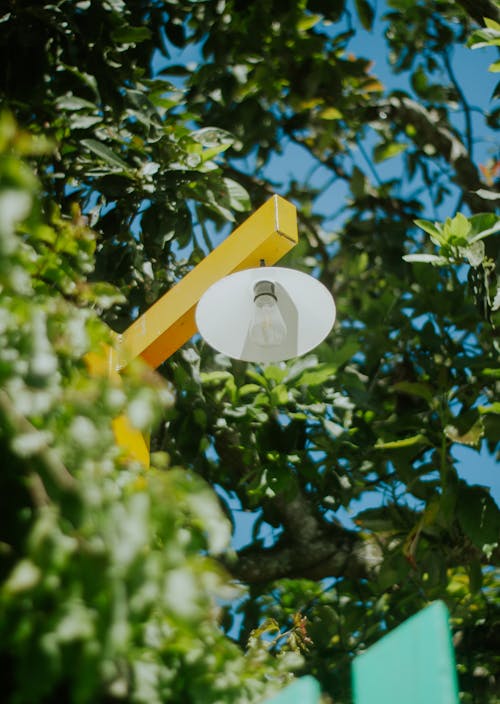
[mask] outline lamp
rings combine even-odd
[[[249,335],[251,340],[258,345],[264,347],[270,347],[279,346],[283,341],[287,334],[287,328],[279,307],[276,292],[275,284],[270,281],[263,280],[256,282],[253,288],[253,294],[254,306],[249,328]]]
[[[317,346],[329,334],[335,319],[335,306],[333,298],[327,288],[312,276],[287,268],[262,266],[237,272],[221,279],[207,289],[197,305],[195,317],[199,332],[209,345],[232,358],[253,362],[273,362],[285,360],[305,353]]]

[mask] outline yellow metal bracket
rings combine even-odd
[[[155,369],[191,338],[196,333],[195,308],[200,298],[210,286],[222,278],[236,271],[258,266],[262,259],[270,266],[282,258],[298,241],[296,206],[278,196],[273,196],[179,282],[156,302],[123,333],[118,351],[119,365],[124,366],[132,359],[140,356]]]
[[[140,357],[155,369],[175,352],[196,333],[195,312],[197,303],[208,288],[222,278],[234,272],[258,266],[263,259],[266,265],[273,265],[298,243],[297,215],[295,205],[276,195],[265,203],[180,281],[145,312],[118,338],[115,350],[109,349],[102,355],[88,355],[88,367],[94,373],[107,373],[112,377],[135,358]],[[129,456],[149,466],[149,444],[138,430],[133,427],[125,416],[121,416],[112,422],[117,443]]]

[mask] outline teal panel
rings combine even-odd
[[[437,601],[402,624],[356,658],[353,663],[354,704],[458,704],[458,692],[453,649],[448,621],[448,612],[443,602]]]
[[[289,685],[278,694],[269,700],[266,700],[265,704],[318,704],[320,695],[320,687],[318,682],[311,676],[304,676]]]

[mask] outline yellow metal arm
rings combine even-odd
[[[195,308],[200,298],[210,286],[222,278],[236,271],[258,266],[262,259],[268,265],[272,265],[285,255],[298,241],[296,206],[278,196],[273,196],[179,282],[154,304],[123,333],[118,352],[119,364],[122,368],[130,360],[140,356],[155,369],[196,333]]]
[[[273,265],[298,243],[296,207],[279,196],[273,196],[179,282],[132,324],[117,340],[116,349],[107,348],[100,353],[87,355],[89,370],[92,374],[119,377],[118,371],[140,355],[153,369],[157,367],[184,344],[196,332],[195,309],[200,298],[210,286],[222,278],[236,271],[258,266],[263,259],[267,265]],[[147,466],[149,465],[149,443],[140,432],[132,426],[124,415],[113,420],[113,428],[117,444],[132,458]]]

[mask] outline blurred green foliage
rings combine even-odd
[[[174,467],[167,473],[126,460],[114,442],[110,421],[124,412],[142,429],[173,404],[173,389],[138,365],[130,366],[121,385],[90,377],[82,357],[110,340],[110,333],[92,308],[114,300],[115,290],[86,282],[92,263],[96,238],[75,206],[71,217],[44,211],[41,189],[28,161],[49,153],[51,146],[18,129],[11,116],[5,113],[0,120],[0,289],[2,294],[0,368],[0,439],[2,462],[0,481],[1,540],[0,545],[0,657],[5,702],[70,701],[204,702],[253,701],[287,680],[286,657],[275,663],[259,646],[250,650],[246,656],[221,633],[219,602],[232,599],[239,591],[213,557],[226,550],[231,530],[211,489],[196,475]]]

